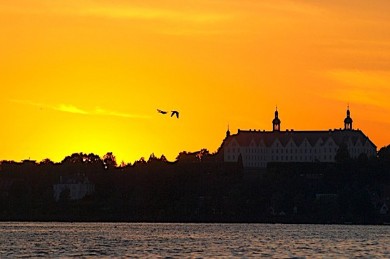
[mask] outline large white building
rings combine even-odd
[[[238,130],[238,133],[231,135],[229,129],[222,144],[222,148],[225,162],[236,162],[241,156],[244,168],[265,168],[269,162],[335,162],[335,156],[341,144],[345,145],[348,149],[349,153],[352,158],[356,158],[362,153],[370,157],[376,156],[376,145],[360,130],[354,130],[352,126],[352,120],[348,107],[347,112],[347,116],[344,121],[344,129],[340,129],[320,131],[299,131],[291,130],[281,131],[280,126],[281,122],[279,118],[277,109],[275,112],[275,117],[272,122],[273,126],[273,131],[247,130]]]

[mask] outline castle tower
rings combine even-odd
[[[280,131],[280,127],[281,121],[278,117],[278,111],[276,106],[275,117],[272,122],[273,124],[273,131]]]
[[[351,117],[350,118],[350,113],[349,106],[348,104],[347,111],[347,116],[344,120],[344,130],[351,130],[353,129],[352,126],[353,121]]]

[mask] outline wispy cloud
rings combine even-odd
[[[84,115],[107,116],[116,117],[128,118],[139,119],[146,119],[151,117],[147,115],[138,114],[126,113],[109,110],[98,107],[92,110],[88,110],[80,108],[70,104],[64,104],[52,105],[36,102],[30,100],[26,100],[12,99],[11,102],[25,105],[38,107],[43,109],[47,109],[61,112],[77,114]]]
[[[210,4],[201,1],[192,5],[196,8],[187,8],[185,3],[178,3],[175,1],[168,1],[164,3],[147,3],[142,1],[138,3],[130,1],[117,2],[108,0],[97,1],[93,0],[82,1],[76,0],[59,0],[55,1],[41,0],[36,1],[20,0],[22,3],[10,1],[4,3],[0,3],[1,11],[5,11],[14,13],[49,14],[54,14],[84,16],[93,16],[120,19],[155,20],[160,20],[180,22],[202,23],[215,22],[222,20],[230,19],[232,17],[218,9],[205,11],[205,8]]]
[[[50,108],[54,109],[55,110],[64,112],[80,114],[90,114],[87,111],[83,110],[72,105],[62,104],[61,104],[57,106],[51,106]]]

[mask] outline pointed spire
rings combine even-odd
[[[280,124],[281,122],[279,118],[278,117],[278,112],[277,107],[276,105],[275,116],[275,117],[272,122],[273,124],[273,131],[280,131]]]
[[[226,138],[230,136],[230,131],[229,122],[228,124],[226,134]]]
[[[350,117],[349,102],[347,106],[346,118],[344,120],[344,130],[351,130],[353,129],[352,126],[353,121],[351,117]]]

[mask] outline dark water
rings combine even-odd
[[[390,258],[390,226],[350,226],[328,225],[296,225],[262,224],[145,224],[123,223],[0,223],[0,258],[13,257],[140,257],[144,258],[167,257],[176,258],[245,257],[289,258],[293,257],[306,258],[349,258],[353,257],[374,258]]]

